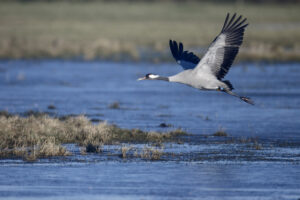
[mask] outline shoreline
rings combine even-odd
[[[40,60],[44,59],[48,60],[53,59],[72,60],[95,61],[99,60],[103,61],[120,62],[149,62],[154,63],[175,62],[167,43],[165,48],[159,50],[151,47],[143,46],[136,46],[132,45],[131,49],[121,48],[115,51],[109,47],[101,48],[88,52],[93,55],[88,55],[87,52],[75,52],[71,49],[58,49],[54,51],[50,49],[24,49],[22,44],[18,44],[18,45],[9,49],[0,50],[0,60]],[[236,58],[236,62],[299,62],[300,60],[299,53],[300,55],[300,49],[297,48],[293,49],[288,49],[282,46],[269,46],[265,48],[263,43],[260,48],[252,47],[244,47],[242,45]],[[208,46],[205,47],[191,48],[191,52],[195,53],[200,59],[205,55]],[[84,49],[87,47],[81,46],[75,48]],[[107,52],[103,54],[98,52]],[[188,50],[190,48],[184,47]]]
[[[81,62],[108,62],[119,63],[123,62],[128,63],[153,63],[157,64],[166,63],[176,63],[176,62],[169,51],[170,56],[163,52],[152,52],[148,55],[155,54],[160,54],[160,57],[156,56],[143,56],[139,57],[124,55],[123,53],[119,54],[115,54],[103,56],[99,56],[91,58],[86,58],[82,55],[77,55],[75,54],[71,56],[70,55],[66,56],[61,55],[57,56],[47,56],[43,55],[39,56],[35,55],[36,56],[17,56],[17,57],[9,55],[7,56],[0,56],[0,61],[21,60],[35,61],[48,60],[76,61]],[[248,63],[300,63],[300,57],[298,56],[300,53],[294,52],[291,55],[287,50],[286,54],[282,54],[278,56],[278,54],[270,55],[266,56],[257,54],[258,55],[252,55],[240,53],[237,56],[235,61],[233,65]],[[196,54],[201,59],[203,56],[203,54]]]

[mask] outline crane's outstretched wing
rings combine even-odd
[[[193,69],[196,67],[200,60],[201,59],[191,52],[185,51],[183,51],[183,45],[180,41],[179,46],[178,45],[176,41],[169,40],[170,51],[171,50],[173,56],[178,64],[182,66],[185,70],[188,69]]]
[[[220,81],[226,75],[230,68],[239,50],[239,48],[243,41],[243,37],[245,29],[249,24],[244,24],[247,20],[245,17],[242,21],[242,16],[239,16],[235,21],[236,14],[233,15],[229,21],[230,14],[228,13],[225,20],[221,33],[217,36],[211,44],[208,50],[201,60],[201,61],[195,69],[200,72],[206,72],[214,74]]]

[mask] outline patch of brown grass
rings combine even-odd
[[[112,144],[128,142],[139,143],[149,143],[153,142],[157,143],[176,140],[178,136],[187,134],[181,130],[177,130],[164,133],[152,132],[147,132],[136,129],[122,129],[115,125],[111,125],[104,122],[93,124],[89,119],[84,116],[77,116],[64,118],[63,120],[45,115],[33,115],[26,117],[15,116],[4,113],[6,115],[0,116],[0,158],[20,157],[29,160],[46,157],[71,155],[62,145],[68,143],[73,143],[86,148],[85,152],[92,152],[92,149],[96,149],[96,152],[100,152],[101,146],[105,144]],[[126,157],[126,153],[124,149],[125,155]]]
[[[262,144],[260,144],[257,142],[256,141],[253,145],[253,148],[256,150],[262,150],[263,148]]]
[[[120,103],[118,102],[114,102],[112,103],[108,106],[110,109],[120,109]]]
[[[213,134],[213,136],[220,137],[226,137],[229,135],[222,129],[219,130]]]
[[[164,148],[162,147],[157,147],[146,145],[142,148],[137,148],[131,145],[129,145],[123,144],[121,148],[120,149],[120,153],[121,151],[120,157],[124,159],[129,158],[140,158],[144,160],[161,160],[161,158],[164,154]]]
[[[132,148],[124,145],[121,147],[122,158],[126,158],[127,154],[127,152]]]
[[[143,151],[140,153],[140,157],[143,159],[152,160],[160,160],[162,155],[164,154],[163,151],[163,149],[160,149],[152,147],[144,147]]]

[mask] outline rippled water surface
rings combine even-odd
[[[147,161],[140,159],[122,159],[117,156],[108,156],[114,151],[119,152],[119,147],[105,147],[106,151],[102,154],[82,156],[78,153],[66,159],[42,159],[35,163],[28,163],[17,160],[1,160],[0,165],[0,198],[5,199],[123,199],[294,199],[300,198],[300,78],[300,64],[261,64],[245,63],[232,68],[226,78],[231,81],[237,93],[251,97],[256,102],[255,106],[249,105],[231,96],[217,92],[203,92],[180,84],[157,81],[139,81],[135,80],[149,72],[166,76],[179,72],[181,68],[175,64],[122,63],[48,60],[39,61],[0,61],[0,110],[6,110],[13,113],[23,113],[29,110],[50,112],[57,115],[74,114],[84,114],[94,120],[105,120],[125,128],[136,128],[163,131],[180,127],[194,135],[189,138],[182,144],[166,144],[164,152],[177,154],[173,157],[167,155],[159,161]],[[210,136],[206,139],[202,135],[210,135],[221,128],[228,133],[229,139],[216,139]],[[115,102],[120,103],[120,109],[111,109],[109,105]],[[171,124],[169,128],[159,128],[160,123]],[[244,142],[243,138],[256,138],[254,142]],[[54,105],[56,109],[48,109],[48,105]]]

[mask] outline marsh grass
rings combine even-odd
[[[263,148],[262,144],[261,144],[256,141],[255,141],[252,146],[254,148],[252,149],[258,150],[262,150]]]
[[[151,148],[149,147],[145,147],[140,155],[140,156],[142,159],[153,160],[160,160],[164,153],[163,154],[163,149],[160,149],[152,147]]]
[[[111,125],[104,122],[96,124],[92,123],[89,119],[84,116],[72,116],[60,119],[44,114],[38,115],[32,115],[27,117],[23,117],[9,114],[4,112],[0,117],[0,158],[22,158],[26,160],[35,160],[41,158],[55,156],[66,156],[71,154],[62,144],[72,143],[81,146],[81,153],[83,154],[91,152],[101,152],[101,147],[106,144],[135,143],[158,143],[178,140],[178,136],[186,135],[185,131],[179,130],[170,131],[165,133],[151,132],[147,132],[136,129],[122,129],[115,125]],[[124,155],[126,156],[125,148],[124,150]]]
[[[114,102],[112,103],[108,106],[110,109],[120,109],[120,103],[118,102]]]
[[[57,108],[53,105],[52,104],[48,105],[47,109],[48,108],[50,110],[55,110]]]
[[[122,158],[126,158],[127,154],[127,152],[132,148],[124,145],[121,147]]]
[[[142,148],[138,148],[131,146],[126,145],[122,145],[121,150],[121,158],[125,159],[128,158],[140,158],[146,160],[161,160],[161,159],[164,154],[164,148],[146,145]]]
[[[213,136],[218,137],[226,137],[229,135],[224,131],[226,130],[221,129],[219,130],[213,134]]]
[[[130,3],[121,1],[115,2],[107,1],[83,3],[79,2],[70,3],[57,1],[52,3],[43,2],[27,3],[0,1],[0,58],[67,58],[82,57],[86,59],[105,59],[122,60],[126,59],[135,60],[150,60],[155,61],[172,59],[168,50],[168,40],[173,39],[181,41],[190,49],[201,55],[209,44],[219,32],[227,12],[235,12],[240,13],[247,17],[250,24],[246,31],[244,43],[239,55],[238,59],[293,60],[299,60],[300,46],[300,27],[299,23],[300,13],[300,4],[264,4],[222,3],[194,2],[176,3],[155,1],[151,3],[143,2]]]

